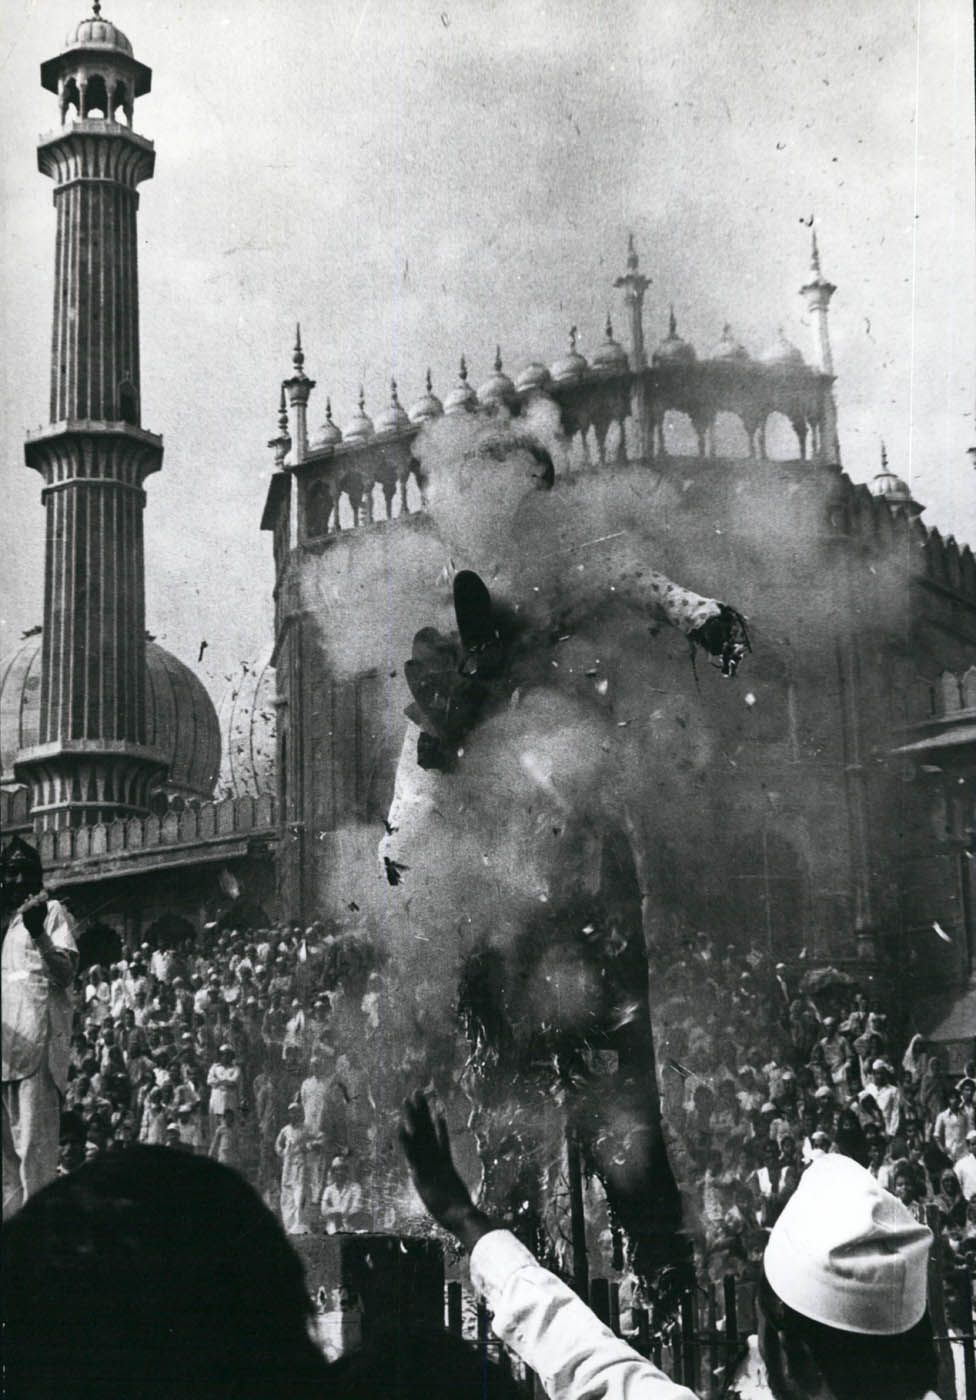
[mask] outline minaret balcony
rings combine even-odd
[[[163,438],[131,423],[88,420],[68,420],[43,427],[27,434],[24,445],[25,463],[43,477],[46,487],[51,488],[72,484],[112,484],[140,491],[146,478],[162,468]]]
[[[113,120],[102,118],[71,119],[61,128],[41,135],[38,140],[37,161],[39,171],[56,181],[56,192],[80,181],[120,184],[134,191],[138,184],[152,177],[155,163],[154,142]]]

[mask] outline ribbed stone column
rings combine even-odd
[[[97,16],[81,23],[66,53],[42,66],[43,85],[57,92],[65,125],[39,142],[38,167],[55,181],[56,232],[49,427],[27,437],[25,461],[43,477],[46,516],[45,586],[39,746],[18,756],[17,770],[32,786],[34,819],[44,828],[107,820],[147,809],[150,791],[164,774],[160,756],[146,747],[143,513],[145,477],[161,467],[162,440],[141,428],[137,251],[138,184],[153,174],[153,144],[112,117],[120,105],[131,122],[133,98],[149,90],[150,71],[135,60],[125,35]],[[90,115],[99,99],[105,115]]]

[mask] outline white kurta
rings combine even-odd
[[[669,1400],[696,1400],[692,1392],[672,1382],[664,1373],[611,1332],[568,1286],[547,1270],[508,1231],[498,1230],[481,1237],[471,1254],[471,1279],[493,1314],[492,1326],[497,1336],[537,1373],[551,1400]]]
[[[59,988],[53,983],[43,958],[20,916],[15,915],[4,938],[0,971],[2,978],[2,1081],[19,1080],[31,1077],[46,1063],[58,1089],[63,1093],[67,1083],[73,1003],[72,987]],[[48,903],[44,929],[55,948],[77,956],[73,921],[67,909],[58,900],[50,899]]]
[[[275,1145],[275,1150],[282,1162],[280,1200],[282,1221],[285,1232],[290,1235],[309,1233],[304,1220],[306,1135],[303,1127],[297,1127],[289,1123],[280,1130]]]

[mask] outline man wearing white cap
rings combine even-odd
[[[729,1394],[743,1400],[935,1400],[936,1357],[926,1306],[927,1259],[932,1236],[854,1160],[834,1153],[810,1165],[769,1236],[758,1300],[758,1333],[731,1382]],[[606,1328],[567,1285],[539,1265],[531,1253],[478,1210],[453,1165],[446,1123],[433,1118],[424,1095],[416,1093],[405,1104],[400,1138],[419,1194],[431,1215],[471,1252],[471,1279],[493,1313],[492,1329],[539,1377],[551,1400],[695,1400],[691,1391],[678,1385]]]

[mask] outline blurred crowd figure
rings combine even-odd
[[[389,1064],[384,1054],[385,977],[360,934],[317,923],[241,933],[228,929],[182,948],[136,946],[111,967],[91,967],[80,977],[62,1126],[61,1170],[130,1140],[207,1155],[244,1173],[278,1214],[287,1232],[389,1228],[394,1221],[395,1125],[384,1122],[369,1080],[378,1073],[417,1083],[417,1066]],[[658,1072],[671,1157],[684,1194],[686,1226],[696,1240],[702,1265],[713,1277],[754,1271],[766,1237],[809,1164],[828,1152],[851,1155],[935,1229],[950,1264],[976,1249],[976,1064],[954,1077],[918,1037],[896,1045],[885,1013],[842,974],[812,989],[802,964],[776,962],[755,943],[745,952],[699,933],[655,971],[653,1011]]]
[[[316,923],[304,929],[289,924],[250,932],[220,931],[181,947],[128,946],[115,964],[91,966],[77,978],[75,1015],[61,1124],[60,1173],[130,1142],[208,1156],[244,1175],[279,1216],[288,1235],[388,1228],[392,1220],[389,1195],[406,1184],[396,1167],[395,1122],[381,1123],[362,1060],[370,1045],[377,1046],[370,1065],[376,1073],[380,1048],[380,1001],[385,989],[370,947],[359,932]]]
[[[807,974],[802,963],[776,962],[756,944],[744,952],[699,933],[656,978],[654,1017],[664,1120],[675,1170],[683,1189],[686,1222],[695,1233],[701,1266],[714,1280],[730,1274],[756,1278],[767,1236],[810,1165],[828,1153],[843,1154],[857,1161],[933,1230],[947,1268],[950,1314],[963,1331],[968,1320],[961,1279],[965,1258],[976,1264],[976,1061],[968,1060],[962,1073],[949,1074],[943,1058],[916,1035],[895,1040],[884,1007],[863,994],[847,973]]]

